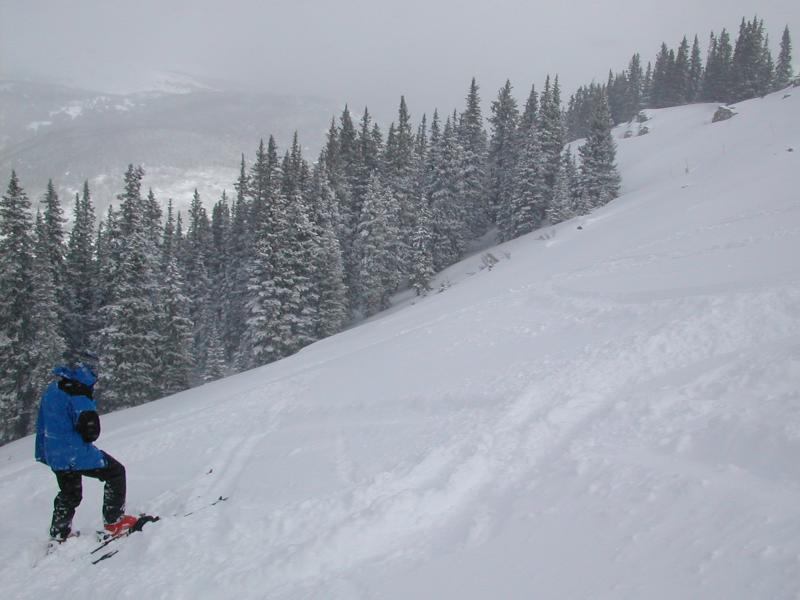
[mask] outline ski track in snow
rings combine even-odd
[[[509,257],[489,272],[456,266],[439,276],[453,287],[308,348],[290,359],[154,403],[105,417],[100,445],[129,467],[129,506],[165,517],[120,545],[119,555],[94,567],[85,559],[91,542],[80,537],[42,559],[42,537],[56,485],[48,470],[32,464],[30,437],[0,449],[0,510],[13,517],[0,536],[0,589],[7,598],[53,597],[64,586],[79,597],[250,598],[677,598],[797,598],[800,582],[800,319],[800,269],[797,265],[800,205],[792,191],[786,154],[774,131],[762,133],[777,112],[795,119],[784,135],[797,135],[797,102],[773,96],[740,105],[735,120],[710,126],[711,105],[653,111],[652,134],[619,142],[626,189],[632,191],[597,213],[506,244]],[[91,527],[100,511],[99,487],[88,482],[75,524]],[[757,178],[773,178],[772,195],[755,198]],[[148,576],[119,581],[130,568]],[[19,498],[31,499],[23,513]],[[208,507],[220,495],[230,499]]]

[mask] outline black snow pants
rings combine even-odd
[[[125,469],[123,465],[107,453],[103,452],[106,463],[105,467],[96,469],[75,471],[54,471],[60,490],[55,498],[53,514],[50,531],[51,538],[64,539],[70,534],[72,521],[75,511],[82,499],[82,476],[92,477],[105,483],[103,501],[103,518],[105,523],[114,523],[123,515],[126,496],[126,478]]]

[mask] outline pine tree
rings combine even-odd
[[[394,201],[389,190],[384,187],[377,176],[373,176],[365,198],[358,230],[356,236],[356,250],[360,266],[358,282],[359,299],[365,315],[369,316],[389,307],[390,295],[395,292],[398,282],[399,267],[396,250],[398,242],[397,218],[393,208]]]
[[[703,79],[703,66],[698,37],[695,35],[692,47],[689,65],[688,82],[686,101],[690,103],[698,101],[700,96]]]
[[[557,224],[573,217],[572,187],[574,184],[574,174],[571,172],[574,167],[571,158],[571,152],[569,148],[565,148],[556,182],[553,198],[547,208],[546,215],[547,221],[551,224]]]
[[[400,237],[399,258],[398,267],[403,268],[408,264],[411,243],[410,239],[416,218],[419,200],[415,195],[415,187],[416,179],[414,153],[414,136],[411,126],[410,117],[404,95],[401,96],[400,105],[398,111],[398,123],[387,138],[385,156],[385,181],[390,193],[397,205],[398,224]]]
[[[340,117],[340,126],[334,130],[332,125],[325,151],[329,178],[338,203],[341,220],[339,235],[342,245],[345,274],[345,282],[348,292],[348,306],[352,311],[357,303],[356,292],[358,273],[358,261],[354,250],[355,236],[364,195],[357,189],[363,175],[359,168],[362,163],[359,159],[361,155],[356,132],[347,105]]]
[[[222,337],[219,331],[218,321],[215,321],[211,323],[209,341],[207,352],[206,365],[203,377],[203,381],[208,382],[214,381],[225,376],[227,372],[227,366],[225,358],[225,353],[222,341]]]
[[[162,327],[163,343],[160,351],[162,364],[161,391],[165,396],[190,388],[194,367],[192,354],[194,325],[190,317],[190,300],[185,291],[186,286],[176,255],[176,234],[172,203],[170,199],[168,206],[162,241],[162,293],[164,318]]]
[[[412,241],[412,253],[411,258],[412,262],[410,270],[409,282],[415,291],[417,296],[424,295],[431,289],[430,282],[435,273],[433,266],[433,217],[426,203],[421,209],[416,228]]]
[[[792,59],[792,49],[789,29],[787,24],[782,35],[779,54],[775,72],[775,89],[782,89],[790,84],[793,76]]]
[[[512,96],[512,87],[510,81],[506,81],[505,85],[499,90],[497,99],[491,105],[491,115],[489,120],[493,130],[490,142],[488,156],[488,193],[490,217],[500,224],[508,213],[511,193],[513,188],[512,173],[513,167],[516,162],[516,148],[517,128],[519,117],[516,99]]]
[[[257,240],[252,259],[248,265],[248,282],[245,306],[245,325],[237,355],[237,364],[240,370],[250,369],[276,360],[281,357],[279,350],[273,343],[273,326],[279,317],[281,308],[273,276],[273,252],[270,244],[266,238]]]
[[[202,378],[205,368],[205,363],[210,334],[209,329],[215,314],[212,304],[212,276],[210,270],[210,256],[212,252],[212,244],[211,227],[207,212],[196,189],[189,207],[183,264],[186,280],[186,292],[190,302],[190,317],[195,326],[194,335],[194,346],[192,351],[197,371],[198,378]],[[264,203],[258,217],[262,225],[267,221],[270,210],[269,203],[272,183],[272,173],[262,184],[268,189],[259,197]]]
[[[705,72],[704,76],[702,97],[705,101],[714,102],[726,102],[731,100],[731,84],[732,50],[729,33],[724,28],[718,38],[711,32]]]
[[[484,128],[480,105],[479,87],[473,77],[466,100],[466,107],[460,118],[458,133],[459,142],[463,150],[463,204],[466,212],[467,226],[470,235],[474,237],[480,236],[487,230],[489,222],[488,214],[489,210],[486,194],[486,180],[487,140]]]
[[[33,303],[31,307],[32,321],[31,337],[28,350],[29,362],[28,367],[32,390],[42,390],[50,382],[52,369],[63,357],[67,349],[66,343],[60,332],[62,327],[62,317],[58,300],[58,292],[53,279],[52,268],[53,236],[52,225],[41,213],[37,213],[35,228],[31,279]],[[33,423],[32,404],[28,406],[29,414],[24,416],[30,427]]]
[[[636,116],[643,106],[644,73],[642,69],[640,56],[637,52],[631,59],[628,66],[628,78],[627,95],[625,107],[625,120],[629,120]]]
[[[29,372],[33,317],[30,308],[34,305],[31,269],[33,260],[31,230],[31,204],[14,171],[12,172],[7,190],[0,203],[0,420],[0,442],[6,442],[26,434],[31,427],[30,418],[37,391],[33,389]]]
[[[598,100],[591,130],[584,145],[580,149],[581,163],[580,186],[586,203],[593,208],[605,205],[619,194],[620,178],[615,165],[615,146],[611,133],[611,120],[606,98],[602,95]]]
[[[384,166],[383,141],[378,129],[377,136],[374,128],[378,125],[373,122],[373,119],[366,106],[361,120],[357,139],[358,153],[355,165],[357,172],[352,181],[352,195],[353,199],[349,209],[360,215],[361,206],[372,175],[381,172]],[[351,226],[358,226],[354,221]]]
[[[717,45],[719,68],[719,92],[721,95],[717,98],[727,102],[732,101],[733,97],[733,88],[732,73],[733,67],[732,63],[733,49],[730,39],[730,35],[724,28],[720,35]]]
[[[566,121],[569,139],[574,140],[586,137],[590,127],[591,119],[594,109],[594,100],[596,96],[603,88],[599,85],[594,83],[587,86],[581,86],[571,98],[569,104],[566,116]]]
[[[248,203],[249,189],[249,183],[244,156],[242,155],[240,166],[240,174],[235,184],[236,194],[232,209],[230,239],[228,244],[231,263],[226,270],[232,271],[231,275],[232,281],[225,318],[226,320],[224,329],[226,352],[229,360],[233,360],[240,345],[245,325],[245,301],[248,277],[248,266],[251,259],[253,246],[252,231],[249,221],[250,208]]]
[[[313,174],[311,196],[313,221],[316,228],[315,238],[317,246],[314,256],[314,268],[317,275],[314,281],[318,303],[316,308],[317,324],[314,338],[320,339],[334,334],[340,331],[344,325],[348,316],[347,292],[344,282],[344,269],[341,245],[337,235],[338,223],[340,219],[336,199],[327,174],[324,160],[320,160]]]
[[[565,142],[565,136],[561,106],[559,82],[557,75],[551,89],[548,75],[540,103],[538,130],[539,141],[541,149],[541,175],[543,179],[543,185],[544,195],[540,218],[544,218],[544,211],[552,198],[558,173],[560,169],[561,158]]]
[[[277,203],[275,263],[273,279],[280,304],[280,314],[273,331],[274,343],[281,357],[290,355],[316,339],[315,335],[318,303],[317,291],[313,283],[317,277],[314,258],[315,244],[315,234],[309,215],[309,209],[299,190],[295,188],[288,197],[281,196]]]
[[[274,138],[270,136],[266,147],[262,139],[257,150],[255,161],[251,168],[246,187],[249,198],[250,213],[248,217],[248,222],[250,229],[250,245],[255,244],[257,239],[268,231],[271,218],[270,214],[273,197],[280,185],[280,168],[276,144]]]
[[[518,156],[514,171],[514,185],[509,204],[509,208],[507,226],[501,230],[501,240],[512,239],[530,232],[539,227],[544,219],[548,203],[547,197],[549,192],[545,178],[546,164],[540,136],[541,129],[537,127],[531,127],[528,131]],[[544,93],[543,99],[550,101]]]
[[[760,66],[758,72],[758,78],[759,96],[763,96],[774,90],[775,70],[775,66],[769,45],[769,36],[765,34],[762,45]]]
[[[346,182],[352,186],[353,179],[357,177],[359,152],[357,134],[348,106],[346,105],[340,117],[340,123],[338,133],[338,149],[340,165],[344,175]]]
[[[158,284],[159,260],[150,243],[145,220],[145,204],[141,196],[141,183],[144,172],[141,168],[130,165],[125,175],[125,185],[123,193],[119,195],[120,211],[118,229],[108,241],[110,254],[106,259],[106,295],[99,311],[101,326],[97,338],[103,373],[102,389],[105,406],[110,409],[137,405],[155,398],[159,392],[158,377],[161,371],[159,348],[161,344],[159,324],[161,320],[161,302]]]
[[[65,312],[66,298],[64,282],[65,239],[64,228],[65,220],[59,198],[55,190],[52,179],[49,179],[43,203],[44,207],[44,228],[45,237],[41,242],[45,244],[48,258],[48,267],[51,272],[51,277],[57,303],[59,332],[65,334]]]
[[[628,120],[627,112],[628,92],[628,79],[626,71],[615,75],[610,70],[606,88],[609,99],[609,104],[613,122],[617,124]]]
[[[66,340],[69,351],[73,354],[89,347],[91,337],[95,331],[96,325],[94,306],[94,287],[86,282],[96,282],[97,269],[94,259],[95,214],[87,181],[85,181],[82,195],[76,194],[73,215],[73,226],[69,236],[65,265],[65,284],[66,311],[65,320]]]
[[[161,242],[161,234],[162,212],[161,207],[152,189],[149,189],[143,208],[143,226],[147,242],[151,249],[158,250]]]
[[[438,271],[456,262],[461,256],[465,248],[468,235],[466,214],[462,203],[463,195],[463,153],[452,117],[448,117],[442,135],[436,134],[437,139],[430,156],[428,195],[428,199],[433,221],[433,267]]]
[[[742,18],[739,32],[733,53],[731,74],[732,78],[731,85],[732,100],[737,101],[756,97],[765,94],[771,87],[771,75],[768,65],[772,62],[768,47],[765,51],[765,35],[763,23],[756,18],[749,22]]]
[[[653,71],[651,62],[648,62],[644,77],[642,88],[642,95],[640,108],[654,107],[652,96],[652,75]]]
[[[671,76],[674,70],[674,52],[671,56],[669,48],[663,42],[661,48],[656,58],[653,70],[652,79],[651,101],[653,108],[663,108],[671,105],[671,89],[670,91]]]
[[[670,105],[683,105],[687,103],[691,94],[691,71],[688,39],[684,36],[679,46],[675,57],[675,61],[670,80]]]
[[[570,194],[569,209],[568,211],[570,218],[588,213],[592,208],[585,204],[585,200],[581,191],[579,171],[575,155],[568,146],[564,152],[565,165],[565,172]]]
[[[538,95],[534,85],[532,85],[525,106],[524,110],[517,127],[517,138],[516,143],[519,149],[524,143],[530,129],[537,127],[539,116],[539,108]]]

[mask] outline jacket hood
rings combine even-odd
[[[74,367],[63,365],[58,365],[53,369],[53,373],[60,377],[78,382],[91,388],[97,382],[97,376],[86,366],[81,364]]]

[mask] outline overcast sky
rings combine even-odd
[[[605,79],[609,68],[622,69],[634,51],[641,51],[645,63],[653,58],[662,40],[675,47],[683,35],[699,34],[704,50],[709,31],[725,27],[736,32],[742,15],[762,17],[776,49],[784,25],[789,24],[795,46],[800,49],[800,0],[607,0],[603,1],[449,0],[135,0],[0,0],[0,77],[59,80],[114,91],[138,86],[146,73],[157,68],[241,82],[280,94],[311,94],[349,103],[358,110],[366,104],[380,117],[389,117],[401,94],[406,94],[413,116],[437,107],[444,111],[461,106],[471,77],[476,75],[484,101],[492,99],[506,78],[510,78],[519,97],[525,97],[533,81],[539,87],[547,73],[559,73],[567,96],[580,84]]]

